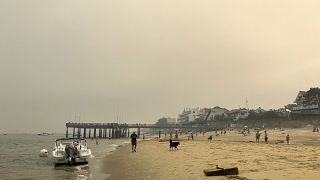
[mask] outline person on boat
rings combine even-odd
[[[137,137],[138,137],[136,133],[134,131],[131,135],[131,140],[132,148],[132,152],[136,152],[137,141]]]
[[[78,148],[77,145],[78,147],[78,142],[74,142],[73,144],[73,148],[74,154],[73,152],[74,156],[74,157],[79,156],[80,153]]]

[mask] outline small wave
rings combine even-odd
[[[129,141],[125,141],[122,143],[126,144],[130,144],[130,142]]]
[[[112,144],[109,146],[114,147],[118,147],[120,145]]]
[[[79,180],[84,180],[88,179],[88,177],[84,175],[79,174],[79,176],[78,174],[76,179]]]
[[[81,166],[75,166],[75,169],[79,171],[81,171]]]

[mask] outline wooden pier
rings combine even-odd
[[[160,129],[158,130],[165,129],[198,129],[202,127],[183,126],[179,125],[166,125],[144,124],[129,124],[123,123],[125,124],[113,123],[73,123],[69,122],[67,123],[66,124],[66,138],[70,137],[69,136],[69,129],[73,130],[72,131],[72,137],[95,138],[119,138],[130,137],[130,129],[137,129],[137,134],[139,138],[140,136],[140,131],[142,128],[151,129]]]

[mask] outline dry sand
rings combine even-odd
[[[105,158],[103,170],[105,174],[112,174],[108,179],[124,180],[129,179],[135,180],[146,179],[226,179],[311,179],[319,179],[320,175],[320,148],[319,144],[320,138],[320,133],[313,133],[309,130],[287,130],[285,131],[268,131],[270,143],[266,145],[262,140],[259,144],[252,142],[256,140],[253,132],[250,136],[244,136],[235,132],[227,132],[227,134],[219,137],[214,136],[213,141],[209,142],[206,138],[212,133],[208,133],[204,136],[200,135],[193,141],[184,140],[180,142],[179,150],[169,150],[169,143],[154,140],[139,142],[136,153],[131,153],[131,145],[121,147],[115,152]],[[220,167],[239,167],[239,175],[234,177],[219,176],[213,177],[206,177],[202,169],[215,168],[216,164]],[[280,140],[285,140],[286,133],[289,133],[292,139],[291,144],[274,144]],[[262,132],[261,141],[264,137]],[[186,140],[186,137],[181,138]]]

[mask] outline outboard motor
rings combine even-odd
[[[68,161],[69,164],[73,162],[74,161],[73,156],[74,156],[74,152],[73,147],[69,144],[67,145],[66,145],[65,149],[66,157]]]

